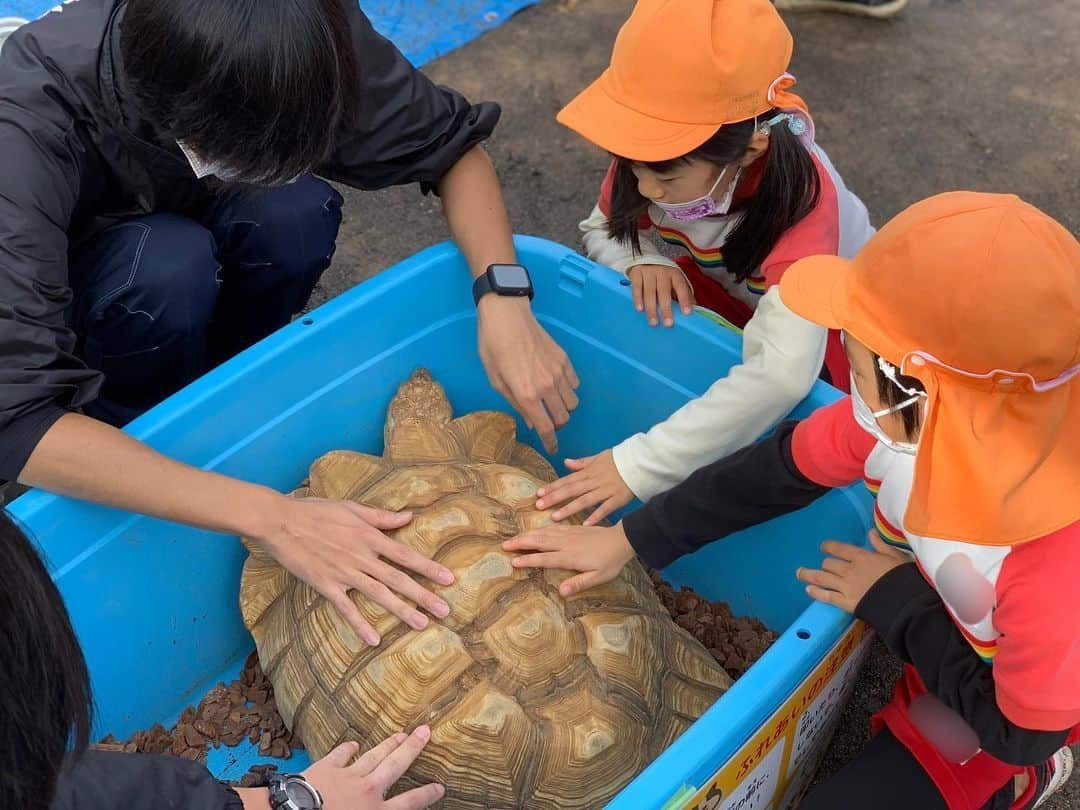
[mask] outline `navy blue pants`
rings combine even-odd
[[[342,197],[323,180],[308,175],[287,186],[226,196],[211,205],[199,221],[161,212],[116,223],[76,249],[70,258],[70,276],[74,297],[67,313],[69,324],[78,337],[79,353],[88,366],[104,373],[105,381],[99,398],[84,409],[87,414],[119,427],[228,358],[288,323],[306,304],[317,281],[330,264],[341,220]]]

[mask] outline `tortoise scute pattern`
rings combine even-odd
[[[403,789],[436,780],[448,786],[442,808],[598,808],[608,801],[713,703],[731,682],[702,646],[670,621],[639,564],[633,563],[612,583],[563,600],[556,588],[567,572],[514,569],[499,543],[521,532],[551,523],[548,513],[535,510],[535,490],[555,475],[541,455],[516,441],[514,420],[501,412],[476,412],[454,420],[443,389],[422,369],[402,385],[388,412],[383,457],[336,450],[317,460],[296,496],[342,498],[385,509],[414,511],[414,519],[394,537],[443,563],[456,573],[453,585],[435,589],[451,606],[451,616],[418,632],[356,593],[353,601],[384,639],[377,649],[364,646],[327,601],[252,546],[241,583],[241,607],[284,720],[317,759],[345,740],[358,740],[367,748],[395,732],[428,722],[433,739],[399,786]]]

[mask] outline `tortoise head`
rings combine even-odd
[[[449,423],[452,418],[452,407],[442,386],[434,380],[427,369],[421,368],[413,372],[410,378],[401,385],[389,406],[386,424],[388,436],[398,425],[413,424],[441,425]]]

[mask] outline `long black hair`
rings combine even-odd
[[[889,407],[894,407],[909,399],[911,395],[902,390],[899,386],[887,377],[880,367],[880,356],[874,354],[874,364],[875,380],[878,395],[883,404]],[[910,407],[904,408],[896,413],[901,417],[905,432],[909,440],[914,440],[921,425],[922,419],[922,412],[918,402]],[[925,393],[925,386],[916,378],[902,374],[896,369],[896,378],[900,385],[907,389]]]
[[[820,193],[820,179],[810,155],[805,147],[784,123],[771,128],[766,162],[759,186],[747,205],[740,220],[724,242],[723,253],[726,268],[740,282],[750,277],[774,247],[781,235],[813,210]],[[681,157],[665,161],[641,163],[616,156],[608,228],[610,237],[632,247],[636,254],[641,252],[638,225],[641,215],[647,211],[650,201],[638,192],[633,166],[640,165],[659,173],[667,173],[680,164],[699,158],[724,167],[743,158],[760,119],[767,119],[779,111],[774,109],[757,118],[726,125],[700,147]]]
[[[0,793],[5,807],[48,810],[68,750],[78,753],[87,748],[91,719],[91,694],[86,664],[62,599],[34,546],[4,511],[0,509]]]
[[[343,131],[354,119],[358,96],[357,65],[344,3],[349,0],[129,0],[121,26],[121,52],[125,76],[143,116],[157,129],[162,140],[182,141],[205,159],[220,162],[238,173],[240,182],[276,185],[316,168],[330,156]]]

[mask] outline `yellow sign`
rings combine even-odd
[[[817,666],[758,731],[736,754],[717,770],[712,779],[684,806],[685,810],[792,810],[807,787],[853,687],[872,635],[862,622],[856,621],[837,642]]]

